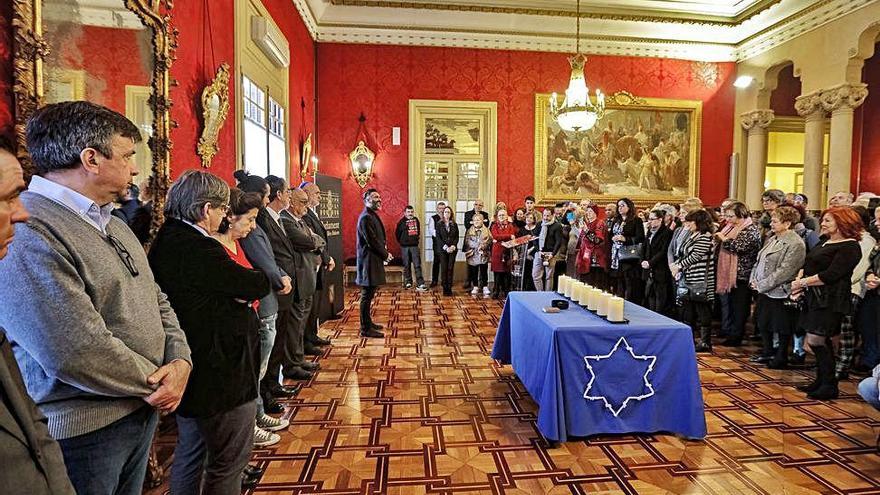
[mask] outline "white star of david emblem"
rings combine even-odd
[[[631,400],[639,401],[650,397],[654,395],[655,391],[652,384],[648,380],[648,375],[653,369],[657,359],[657,356],[636,355],[625,337],[621,337],[607,355],[600,355],[584,356],[585,363],[591,377],[584,394],[584,398],[590,400],[602,400],[606,408],[616,417],[625,409]],[[599,396],[589,395],[596,378],[596,374],[590,363],[591,360],[595,361],[599,361],[610,358],[618,349],[621,345],[622,342],[626,349],[635,360],[647,361],[649,364],[643,375],[644,386],[648,389],[648,393],[628,396],[616,410],[605,396]]]

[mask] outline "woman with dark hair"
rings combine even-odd
[[[807,254],[802,270],[792,284],[792,297],[798,299],[803,298],[803,308],[798,325],[806,331],[806,344],[817,360],[816,377],[813,382],[797,389],[807,392],[810,398],[820,400],[832,399],[838,397],[838,386],[835,371],[834,356],[831,346],[831,338],[839,334],[843,316],[851,312],[851,279],[854,269],[861,259],[861,250],[858,242],[864,229],[861,218],[849,207],[831,207],[821,214],[820,232],[827,238]]]
[[[517,228],[521,229],[526,226],[526,211],[524,207],[520,207],[515,210],[514,216],[513,223]]]
[[[148,258],[159,285],[168,297],[192,350],[193,370],[177,414],[178,436],[171,476],[171,493],[189,494],[202,492],[231,495],[240,493],[243,472],[253,447],[259,356],[259,318],[253,307],[255,301],[267,295],[270,290],[269,280],[263,272],[247,268],[230,258],[223,245],[211,236],[217,233],[229,207],[230,189],[220,177],[200,170],[190,170],[183,173],[169,189],[166,210],[168,217],[157,235]]]
[[[727,346],[740,346],[751,307],[751,293],[749,281],[759,250],[762,246],[760,229],[752,220],[748,207],[742,202],[735,201],[728,204],[722,213],[725,221],[723,229],[715,234],[716,242],[720,243],[717,262],[716,289],[721,301],[721,334],[727,337],[723,344]]]
[[[439,252],[434,254],[439,257],[441,269],[441,280],[444,296],[452,296],[452,287],[455,262],[458,250],[459,234],[458,226],[455,220],[455,215],[451,207],[447,206],[444,210],[441,217],[441,221],[435,226],[439,244],[441,248]]]
[[[608,265],[608,259],[605,245],[606,225],[598,216],[598,205],[592,204],[585,208],[585,217],[578,241],[576,262],[578,278],[590,285],[604,289],[607,288],[606,272]]]
[[[652,311],[663,314],[670,314],[671,306],[673,300],[671,276],[667,259],[667,251],[673,234],[664,223],[665,211],[656,209],[648,213],[648,224],[645,242],[643,246],[641,266],[643,279],[645,283],[645,306]]]
[[[715,269],[714,248],[712,237],[713,224],[711,215],[703,208],[689,213],[685,216],[683,228],[689,233],[679,248],[676,260],[670,267],[673,278],[678,281],[677,294],[677,302],[682,308],[682,319],[691,326],[695,332],[699,328],[700,342],[696,347],[696,352],[712,352],[711,331],[712,304],[714,300],[715,286],[714,267]]]
[[[762,350],[760,355],[753,358],[754,362],[767,362],[770,369],[785,369],[788,365],[788,350],[797,326],[798,310],[789,299],[791,292],[791,284],[804,260],[806,253],[805,245],[791,227],[800,219],[796,210],[790,207],[780,207],[771,212],[770,235],[758,254],[754,268],[750,276],[750,287],[758,292],[755,308],[755,323],[762,340]],[[778,336],[778,345],[774,351],[774,335]]]
[[[645,232],[643,224],[637,215],[634,203],[628,198],[622,198],[617,203],[617,213],[611,225],[610,232],[611,236],[610,269],[611,276],[616,282],[616,294],[634,303],[641,303],[641,272],[638,268],[641,260],[636,258],[621,259],[624,251],[638,245],[638,253],[642,252],[640,245],[644,242]]]
[[[525,213],[524,218],[525,226],[519,229],[516,237],[527,236],[533,236],[534,240],[530,241],[526,250],[526,258],[523,262],[523,266],[521,280],[521,286],[517,290],[528,291],[536,291],[534,281],[531,276],[535,256],[539,251],[539,238],[541,227],[541,218],[537,211],[533,210]]]

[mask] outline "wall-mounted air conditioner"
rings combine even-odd
[[[290,51],[288,42],[282,33],[267,18],[260,16],[252,16],[251,29],[251,35],[252,39],[272,63],[281,68],[287,68],[290,64]]]

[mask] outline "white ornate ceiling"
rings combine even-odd
[[[709,61],[738,61],[753,56],[861,7],[880,0],[617,0],[611,1],[581,0],[581,48],[585,53],[665,57]],[[292,0],[304,18],[314,38],[322,42],[418,45],[573,52],[575,47],[576,0]]]

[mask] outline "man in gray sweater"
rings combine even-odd
[[[27,145],[37,172],[20,200],[32,216],[27,223],[16,225],[15,241],[0,268],[0,292],[5,296],[0,308],[0,326],[4,327],[30,395],[48,420],[48,430],[59,442],[70,479],[79,494],[141,494],[150,445],[160,412],[171,412],[179,405],[191,368],[190,351],[173,310],[155,282],[142,246],[126,224],[111,215],[112,202],[136,174],[132,157],[140,137],[137,127],[119,113],[88,102],[64,102],[39,109],[27,126]]]

